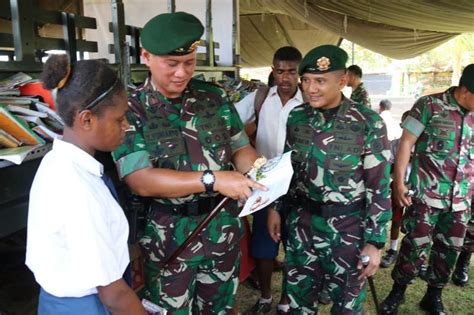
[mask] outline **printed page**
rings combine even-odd
[[[253,213],[267,206],[281,196],[287,193],[293,174],[293,168],[291,162],[291,151],[267,161],[267,163],[262,166],[259,171],[250,174],[251,178],[266,186],[269,191],[254,190],[253,193],[246,202],[239,216],[242,217]]]

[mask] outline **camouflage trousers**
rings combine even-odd
[[[241,220],[226,211],[222,211],[201,233],[187,248],[174,263],[170,264],[165,270],[159,270],[163,263],[195,228],[204,216],[194,216],[186,217],[155,212],[145,229],[144,235],[140,241],[145,257],[145,297],[166,310],[170,314],[227,314],[234,304],[236,291],[239,283],[240,257],[239,241],[242,234]]]
[[[472,203],[471,212],[471,218],[469,221],[467,228],[466,235],[464,241],[463,248],[462,250],[467,252],[474,253],[474,202]]]
[[[429,207],[417,199],[413,199],[413,205],[406,210],[402,224],[406,234],[402,240],[400,249],[397,261],[392,272],[392,277],[394,281],[400,284],[407,284],[418,275],[419,268],[425,260],[423,257],[430,245],[431,249],[429,256],[429,265],[426,278],[428,285],[435,287],[442,288],[448,283],[450,274],[453,270],[458,256],[461,249],[466,231],[466,226],[470,216],[470,211],[459,211],[455,212]]]
[[[313,214],[309,211],[302,208],[297,208],[289,213],[286,221],[288,234],[286,246],[286,290],[291,302],[290,306],[293,314],[312,314],[317,313],[318,303],[318,298],[323,287],[323,282],[328,285],[329,294],[334,303],[330,313],[334,314],[361,314],[363,309],[363,302],[366,296],[366,288],[365,281],[357,279],[360,273],[356,268],[358,262],[362,244],[363,228],[359,214],[331,218],[327,219]]]

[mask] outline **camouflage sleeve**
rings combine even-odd
[[[126,132],[124,142],[111,154],[116,164],[119,176],[121,179],[133,172],[143,168],[152,167],[152,164],[150,160],[150,156],[146,148],[145,140],[141,131],[141,123],[137,115],[130,110],[127,114],[127,118],[130,124],[130,128]]]
[[[368,107],[371,108],[371,101],[367,92],[365,90],[363,96],[362,100],[363,104],[363,105]]]
[[[365,242],[385,243],[386,239],[386,227],[387,223],[391,218],[390,179],[390,166],[389,162],[390,154],[390,145],[388,139],[385,125],[381,119],[371,119],[369,122],[369,131],[366,139],[364,160],[363,163],[366,192],[366,205],[364,238]]]
[[[417,137],[421,135],[429,121],[431,116],[427,100],[428,100],[428,97],[423,97],[418,99],[410,111],[406,119],[402,122],[401,126]]]

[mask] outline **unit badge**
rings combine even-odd
[[[325,71],[329,69],[331,63],[329,58],[323,56],[318,59],[316,63],[317,69],[320,71]]]

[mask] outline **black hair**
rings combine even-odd
[[[363,76],[362,69],[358,66],[356,65],[352,65],[347,68],[347,71],[352,73],[359,77],[360,78],[362,78],[362,74]]]
[[[123,84],[118,79],[117,74],[103,62],[98,60],[82,60],[70,66],[68,56],[64,54],[50,56],[44,65],[40,78],[45,89],[52,90],[57,88],[57,93],[55,99],[57,112],[68,127],[72,127],[76,113],[82,111],[99,97],[106,96],[93,107],[89,108],[94,114],[99,116],[105,107],[110,106],[114,106],[113,98],[118,93],[124,90]]]
[[[273,62],[274,64],[275,62],[276,61],[294,61],[298,63],[302,60],[302,55],[300,51],[296,48],[292,46],[285,46],[280,48],[274,53]]]
[[[386,99],[382,99],[379,104],[379,106],[383,107],[384,110],[391,110],[392,106],[392,104],[390,100]]]
[[[270,87],[274,86],[275,79],[273,73],[273,71],[271,71],[268,76],[267,83],[268,87]]]

